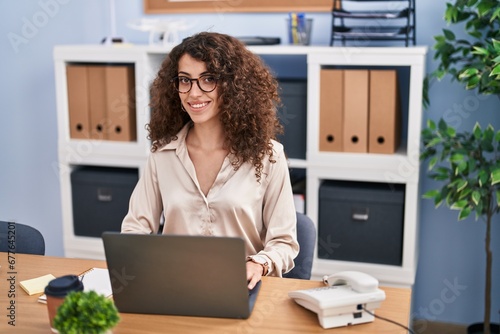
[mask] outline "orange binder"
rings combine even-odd
[[[343,84],[344,78],[344,71],[336,69],[320,69],[320,99],[319,150],[324,151],[341,152],[343,149],[343,136],[342,132],[343,124],[344,92],[344,88]]]
[[[116,141],[131,141],[136,140],[136,124],[134,78],[134,67],[130,65],[122,65],[118,66],[106,66],[106,124],[108,139]]]
[[[67,87],[69,121],[70,131],[70,138],[77,139],[90,139],[90,126],[89,103],[88,82],[89,80],[86,66],[68,64],[66,67]]]
[[[343,144],[345,152],[368,152],[368,129],[369,95],[369,70],[344,70],[344,125]]]
[[[400,143],[401,119],[401,115],[398,88],[397,75],[396,70],[370,70],[370,106],[369,129],[369,153],[393,154],[397,149]]]

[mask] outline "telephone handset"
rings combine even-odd
[[[374,320],[373,310],[379,307],[385,298],[385,292],[379,289],[377,279],[365,273],[354,271],[343,271],[323,278],[325,287],[293,291],[289,292],[289,296],[294,299],[296,303],[318,314],[320,325],[324,328],[331,328],[370,322]]]
[[[364,292],[370,292],[375,291],[378,287],[378,280],[374,278],[374,277],[362,272],[352,271],[344,271],[328,276],[323,276],[323,282],[327,285],[335,286],[340,285],[351,285],[352,290],[363,293]]]

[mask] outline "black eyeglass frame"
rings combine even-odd
[[[210,74],[204,74],[196,78],[190,78],[186,76],[177,76],[175,77],[170,80],[173,84],[178,93],[182,94],[186,94],[190,92],[193,86],[193,81],[197,81],[196,82],[199,88],[202,92],[209,93],[214,91],[217,87],[218,82],[222,76],[218,76]],[[199,80],[203,78],[204,77],[213,77],[215,81],[215,85],[213,89],[209,90],[206,90],[201,87],[200,82]],[[185,92],[183,92],[179,91],[178,86],[177,84],[176,86],[176,81],[180,79],[178,78],[184,78],[190,81],[190,85],[189,89]]]

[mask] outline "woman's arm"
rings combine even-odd
[[[293,260],[297,256],[299,249],[296,232],[296,211],[293,199],[293,194],[287,161],[281,144],[273,141],[276,163],[271,164],[270,173],[265,177],[268,183],[264,199],[263,212],[263,221],[267,231],[264,242],[264,250],[258,253],[265,256],[271,260],[270,275],[279,276],[291,270],[294,266]]]
[[[162,210],[162,202],[157,180],[157,174],[154,154],[150,154],[142,176],[139,180],[131,196],[129,204],[129,210],[122,223],[121,233],[142,233],[146,234],[157,233],[159,229]]]

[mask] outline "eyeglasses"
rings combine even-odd
[[[188,93],[192,89],[192,85],[193,81],[196,81],[199,88],[202,92],[208,93],[214,91],[217,85],[217,81],[218,81],[220,77],[215,76],[211,74],[205,74],[196,79],[192,79],[188,77],[184,76],[177,76],[170,80],[173,82],[176,90],[180,93]]]

